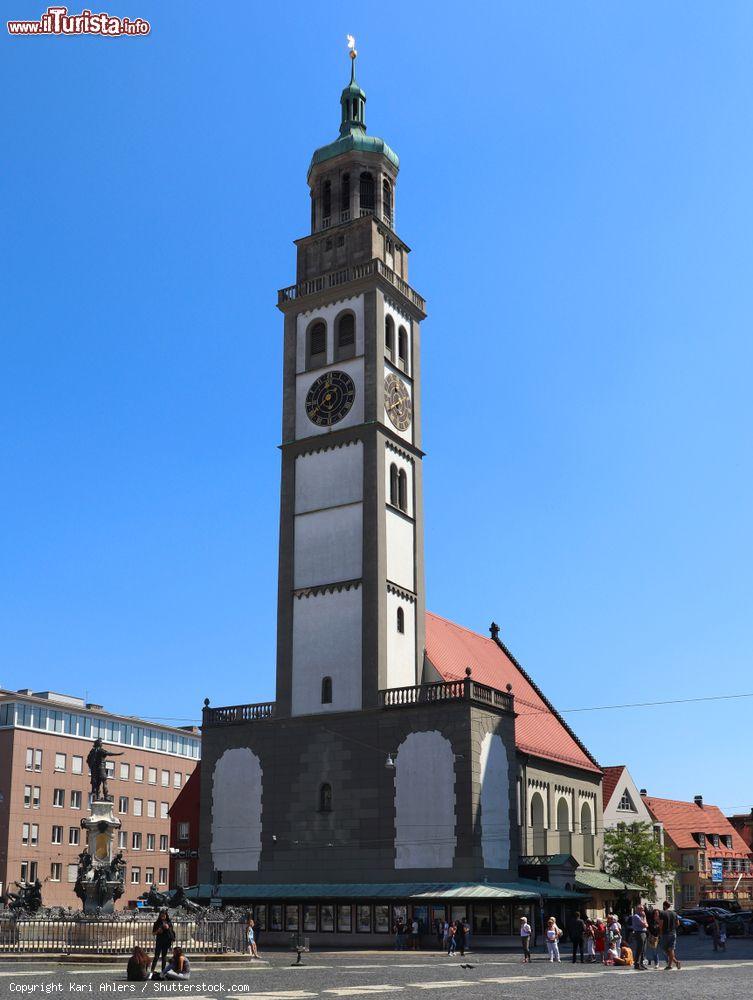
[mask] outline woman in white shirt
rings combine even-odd
[[[561,962],[558,942],[562,935],[562,930],[558,928],[554,917],[550,917],[547,922],[546,939],[550,962]]]

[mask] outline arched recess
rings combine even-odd
[[[580,822],[583,845],[583,860],[585,864],[593,865],[595,860],[595,850],[593,830],[593,816],[591,806],[588,801],[584,801],[581,807]]]
[[[395,864],[396,869],[417,868],[453,868],[456,842],[455,825],[455,772],[454,755],[450,741],[437,731],[410,733],[398,749],[395,771]]]
[[[335,360],[340,361],[354,356],[356,352],[355,327],[355,317],[353,312],[348,310],[341,313],[337,316],[335,323]]]
[[[217,871],[228,872],[258,871],[261,853],[262,769],[259,759],[250,748],[233,748],[225,751],[215,765],[212,781],[211,855],[213,868]]]
[[[538,791],[534,791],[530,800],[530,808],[531,826],[533,834],[532,854],[547,854],[545,819],[545,809],[543,795]]]
[[[560,796],[557,802],[556,822],[559,839],[559,853],[564,854],[570,854],[572,848],[570,832],[570,810],[568,801],[564,796]]]
[[[385,318],[385,353],[390,360],[393,360],[395,348],[395,325],[392,316],[388,315]]]
[[[390,503],[394,506],[399,506],[399,475],[397,466],[395,463],[391,463],[390,468]]]

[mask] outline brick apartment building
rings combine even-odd
[[[115,815],[122,821],[117,843],[126,860],[126,891],[117,906],[126,907],[153,883],[167,889],[169,876],[170,808],[198,764],[201,744],[198,729],[158,726],[134,717],[113,714],[81,699],[51,692],[9,691],[0,689],[0,898],[18,880],[42,880],[44,905],[81,906],[74,893],[78,856],[86,844],[79,821],[88,814],[90,784],[86,758],[94,739],[100,736],[108,750],[124,753],[108,762]]]
[[[175,799],[170,810],[170,864],[169,883],[171,887],[196,885],[198,878],[200,799],[201,768],[199,764],[195,769],[188,780]]]
[[[749,849],[753,851],[753,808],[747,813],[741,814],[737,814],[727,817],[728,821],[736,830]]]
[[[701,906],[709,900],[737,900],[743,909],[750,909],[753,898],[753,875],[750,848],[717,806],[705,804],[701,795],[696,796],[693,802],[676,801],[643,795],[643,802],[655,820],[663,825],[666,845],[670,848],[672,859],[678,869],[676,902],[679,907]]]

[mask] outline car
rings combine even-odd
[[[687,934],[698,933],[699,929],[699,924],[696,920],[680,915],[678,918],[678,934]]]
[[[705,927],[713,921],[715,914],[710,910],[706,908],[689,908],[681,911],[679,916],[694,921],[699,925]]]

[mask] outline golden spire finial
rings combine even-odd
[[[347,44],[351,61],[351,83],[354,83],[355,79],[355,62],[357,55],[357,51],[355,47],[355,38],[352,34],[348,34],[346,37]]]

